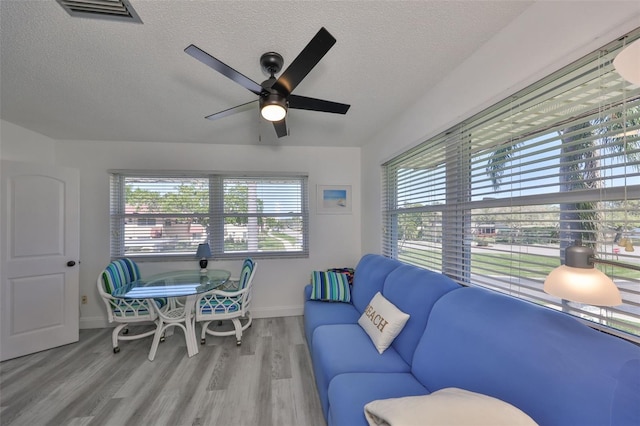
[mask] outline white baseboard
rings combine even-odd
[[[79,323],[79,328],[84,329],[105,328],[114,326],[113,324],[109,324],[106,317],[81,317]]]
[[[299,316],[303,315],[304,306],[297,306],[295,307],[278,307],[255,309],[251,309],[251,311],[253,318],[269,318],[278,317]]]
[[[303,315],[303,306],[297,306],[295,307],[275,307],[256,309],[252,309],[251,312],[254,318],[271,318],[276,317],[299,316]],[[84,329],[105,328],[114,326],[114,324],[109,324],[106,317],[81,317],[79,323],[79,328]]]

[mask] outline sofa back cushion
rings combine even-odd
[[[594,330],[566,314],[480,288],[464,288],[444,295],[434,306],[423,336],[418,345],[413,359],[412,372],[421,383],[432,392],[448,387],[457,387],[495,397],[518,407],[540,424],[593,425],[639,423],[640,409],[636,402],[640,400],[640,347],[626,341]]]
[[[443,274],[408,265],[403,265],[392,271],[385,280],[382,292],[385,298],[403,312],[410,316],[403,329],[393,341],[392,346],[408,364],[412,363],[413,355],[418,342],[423,334],[434,303],[445,294],[461,287]]]
[[[390,259],[380,255],[370,254],[366,254],[360,260],[355,270],[353,285],[351,293],[352,302],[360,314],[364,311],[369,303],[377,292],[382,292],[384,282],[388,274],[403,264],[396,260]]]

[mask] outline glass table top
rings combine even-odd
[[[127,299],[139,299],[154,298],[177,297],[193,295],[203,293],[216,288],[224,284],[230,278],[230,272],[225,270],[217,269],[211,269],[206,272],[201,272],[198,270],[190,270],[172,271],[155,275],[137,280],[127,285],[114,290],[112,294],[115,297]]]

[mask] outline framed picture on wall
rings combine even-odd
[[[352,210],[351,187],[350,185],[317,185],[317,194],[316,209],[318,214],[351,214]]]

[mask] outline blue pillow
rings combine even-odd
[[[310,298],[311,300],[332,301],[350,303],[351,299],[350,290],[348,279],[348,275],[329,271],[312,271],[311,278],[312,289]]]

